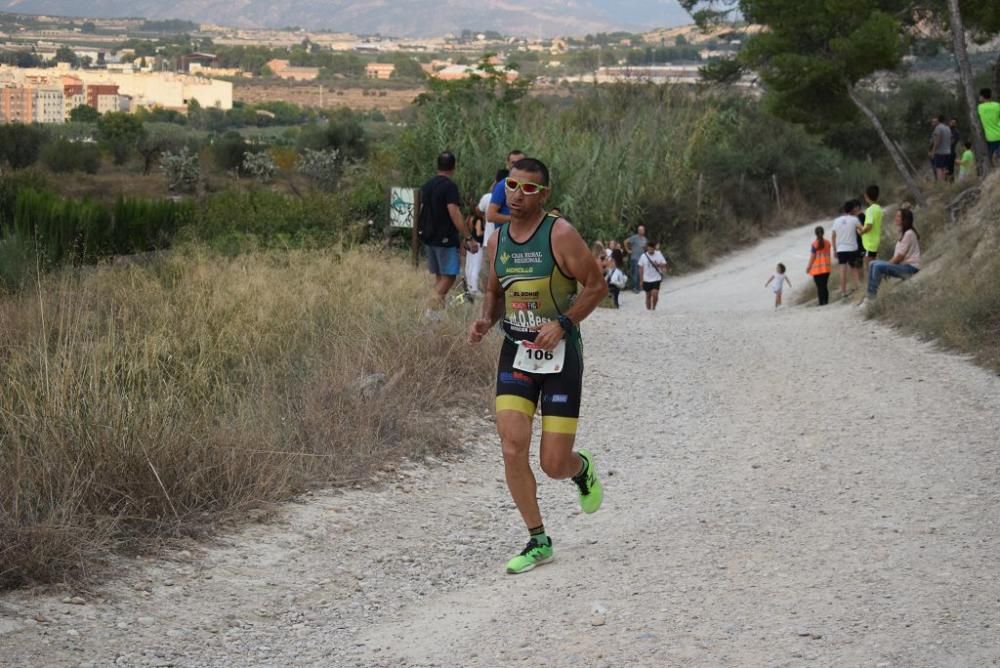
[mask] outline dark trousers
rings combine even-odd
[[[813,276],[816,285],[818,297],[819,305],[827,305],[829,301],[829,296],[828,283],[830,274],[822,274]]]
[[[614,308],[619,308],[620,306],[619,302],[620,288],[610,284],[608,286],[610,294],[612,298]]]

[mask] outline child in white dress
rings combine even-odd
[[[785,282],[791,289],[792,285],[786,274],[786,266],[782,263],[777,263],[776,272],[771,276],[765,284],[765,287],[770,286],[775,297],[775,309],[780,308],[782,301],[782,293]]]

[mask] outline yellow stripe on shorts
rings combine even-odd
[[[532,418],[536,410],[536,405],[529,400],[519,396],[513,395],[497,395],[495,403],[496,412],[507,411],[514,411],[522,413]]]
[[[577,427],[578,419],[574,418],[554,416],[543,416],[542,427],[543,432],[573,435],[577,434]]]

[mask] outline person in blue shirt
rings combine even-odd
[[[498,227],[510,221],[510,213],[506,201],[506,193],[504,181],[502,179],[496,183],[492,192],[490,203],[486,215],[487,222],[491,223]],[[508,153],[506,161],[506,167],[509,172],[513,164],[526,157],[523,151],[517,150],[513,150]]]

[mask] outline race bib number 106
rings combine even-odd
[[[561,372],[564,365],[566,342],[562,339],[552,351],[547,351],[535,346],[534,342],[526,341],[518,342],[518,349],[513,363],[514,368],[522,371],[539,374],[553,374]]]

